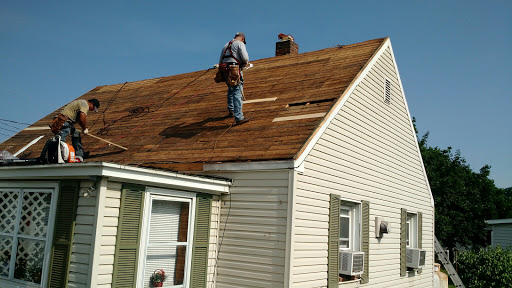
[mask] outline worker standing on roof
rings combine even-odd
[[[72,145],[75,150],[75,155],[86,158],[89,154],[88,152],[84,154],[79,131],[74,128],[74,123],[77,123],[81,126],[83,135],[88,133],[86,121],[88,112],[94,110],[96,113],[101,105],[97,99],[90,99],[88,100],[75,100],[64,107],[60,113],[54,120],[50,126],[53,132],[57,135],[61,137],[61,141],[65,142],[68,135],[71,135]]]
[[[243,102],[243,77],[242,68],[249,64],[249,57],[245,46],[246,42],[245,34],[241,32],[237,32],[234,39],[225,44],[222,50],[219,62],[219,66],[225,81],[228,86],[227,97],[228,111],[230,116],[234,116],[237,125],[243,124],[251,119],[249,119],[244,117],[242,110]]]

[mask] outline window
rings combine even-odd
[[[360,217],[361,211],[359,203],[345,201],[341,201],[340,210],[340,229],[339,227],[340,235],[340,243],[339,250],[347,250],[360,251],[361,247],[361,224]]]
[[[172,195],[168,196],[154,194],[150,194],[147,208],[144,222],[146,227],[142,240],[145,245],[142,251],[143,266],[141,266],[142,275],[143,287],[152,287],[149,280],[151,275],[157,270],[163,270],[167,278],[165,282],[165,287],[188,287],[191,261],[192,246],[191,228],[193,224],[194,210],[190,208],[194,206],[194,198],[182,197]]]
[[[22,285],[31,283],[40,285],[45,282],[48,267],[48,256],[51,250],[52,224],[55,207],[55,185],[51,188],[31,188],[21,184],[14,188],[0,187],[0,279],[8,280],[20,283]],[[47,184],[44,186],[53,186]]]
[[[409,213],[407,213],[406,232],[406,247],[413,248],[417,248],[418,246],[418,219],[417,214]]]

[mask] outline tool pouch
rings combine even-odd
[[[224,82],[223,70],[225,70],[226,65],[224,63],[224,67],[222,69],[222,67],[220,64],[218,70],[214,78],[214,80],[217,84],[218,83]]]
[[[49,126],[54,134],[59,133],[62,128],[64,124],[68,119],[68,117],[62,114],[58,114],[58,116],[54,118]]]
[[[239,84],[240,82],[240,72],[239,65],[238,65],[234,64],[236,65],[231,65],[227,67],[227,69],[226,73],[227,77],[226,81],[229,86],[235,86]]]

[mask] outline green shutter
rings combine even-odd
[[[211,216],[212,196],[204,194],[198,194],[196,198],[196,212],[194,230],[194,235],[192,253],[191,282],[190,287],[199,288],[206,287],[207,283],[208,255]]]
[[[71,247],[73,238],[76,216],[77,205],[79,196],[79,184],[78,180],[73,182],[61,182],[60,185],[54,231],[51,255],[48,285],[50,287],[66,287],[71,252]]]
[[[140,239],[140,232],[142,224],[145,189],[143,186],[124,184],[121,193],[121,202],[118,231],[117,235],[113,275],[113,287],[136,287],[137,270]]]
[[[362,239],[362,252],[364,252],[364,270],[361,276],[361,283],[364,284],[369,282],[369,251],[370,229],[369,225],[370,219],[370,203],[367,201],[362,201],[362,231],[361,235]]]
[[[331,288],[335,287],[339,287],[339,244],[340,206],[340,196],[335,194],[330,194],[329,222],[328,247],[328,287]]]
[[[400,275],[402,276],[406,276],[407,270],[406,261],[407,229],[407,210],[403,208],[401,210],[401,216],[400,237]]]
[[[420,212],[418,212],[418,244],[418,248],[421,249],[422,247],[422,213]],[[418,273],[422,273],[422,268],[418,269]]]

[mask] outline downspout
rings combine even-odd
[[[92,249],[89,260],[90,265],[89,270],[89,287],[96,287],[98,282],[100,261],[101,251],[101,241],[103,228],[104,210],[106,200],[107,188],[107,177],[102,177],[97,189],[96,198],[96,209],[95,218],[93,224],[93,234],[92,241],[91,245]]]
[[[292,271],[293,267],[292,265],[294,256],[294,242],[295,215],[296,199],[295,195],[296,187],[296,177],[297,173],[294,168],[287,170],[289,171],[288,175],[289,179],[288,186],[288,195],[287,218],[286,240],[285,253],[285,266],[284,283],[284,287],[291,287],[293,282],[293,275]]]

